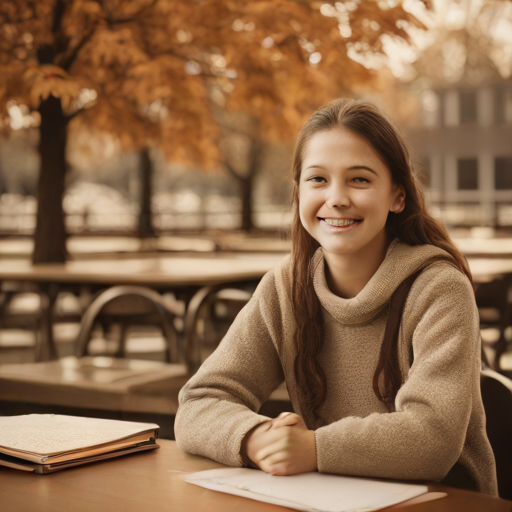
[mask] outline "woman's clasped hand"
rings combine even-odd
[[[270,474],[282,476],[303,473],[317,470],[317,463],[315,441],[315,434],[313,430],[308,430],[304,422],[300,416],[294,413],[282,413],[276,419],[260,424],[247,433],[242,446],[243,453],[260,469]]]

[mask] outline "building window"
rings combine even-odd
[[[438,91],[437,93],[439,100],[439,111],[438,118],[441,125],[445,125],[446,123],[445,119],[446,113],[445,115],[446,108],[445,101],[446,103],[445,95],[444,91]]]
[[[458,185],[458,190],[478,190],[478,163],[477,159],[473,158],[473,159],[457,159]]]
[[[502,87],[498,87],[495,91],[495,120],[497,124],[505,123],[505,117],[506,95],[506,89]]]
[[[495,160],[495,190],[508,190],[512,189],[512,157],[497,157]]]
[[[512,95],[510,89],[506,87],[497,87],[495,90],[495,122],[498,124],[507,123],[512,120]]]
[[[459,95],[460,107],[460,123],[471,123],[476,122],[477,118],[477,110],[476,91],[460,91]]]
[[[423,123],[425,127],[435,127],[439,125],[440,121],[440,98],[438,94],[431,89],[423,91],[422,95],[423,117]]]

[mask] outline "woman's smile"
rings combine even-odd
[[[324,218],[319,218],[320,222],[333,232],[343,232],[352,229],[356,228],[358,226],[363,222],[362,219],[346,219]]]

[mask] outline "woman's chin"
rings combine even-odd
[[[322,240],[318,240],[324,251],[325,252],[338,256],[348,256],[357,254],[357,255],[362,257],[377,253],[380,253],[387,248],[387,241],[386,237],[377,236],[371,237],[359,237],[352,239],[346,237],[342,240],[326,240],[325,238]]]

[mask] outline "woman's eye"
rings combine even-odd
[[[310,178],[309,177],[308,181],[313,181],[315,183],[320,183],[320,182],[325,179],[322,177],[314,176]]]
[[[358,183],[367,183],[370,181],[364,178],[354,178],[354,182],[355,181]]]

